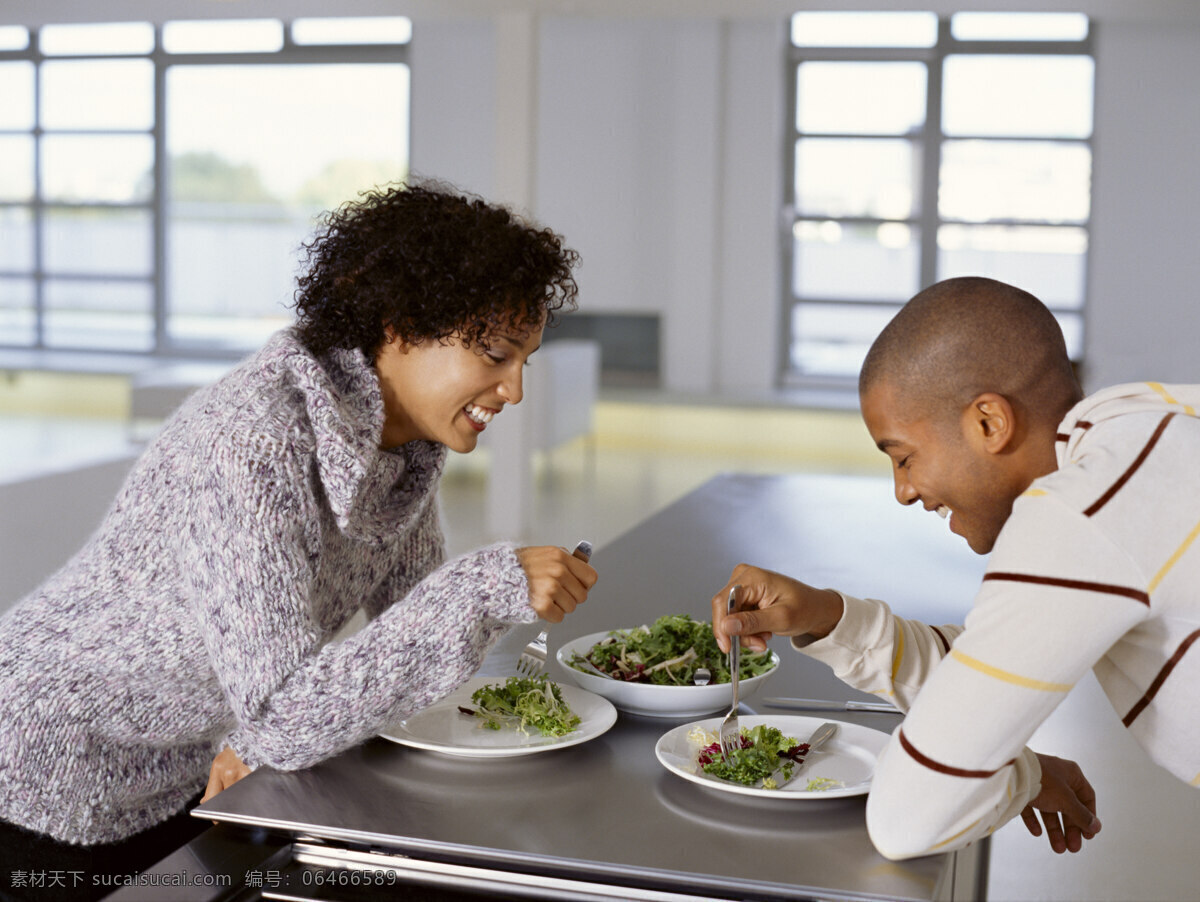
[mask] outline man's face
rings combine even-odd
[[[885,382],[872,387],[861,399],[862,415],[875,444],[892,460],[896,499],[905,506],[920,502],[925,509],[948,517],[951,531],[963,537],[977,554],[990,552],[1021,488],[1013,489],[1012,482],[996,455],[986,450],[982,435],[974,434],[979,424],[969,411],[937,421],[929,414],[918,414]]]

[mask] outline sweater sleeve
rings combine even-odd
[[[309,592],[318,574],[310,528],[320,516],[310,495],[295,489],[302,482],[282,464],[263,474],[256,464],[225,461],[209,465],[214,479],[193,491],[182,558],[200,631],[236,722],[228,741],[246,764],[286,770],[304,768],[369,738],[390,722],[439,700],[471,676],[507,624],[535,620],[524,573],[511,545],[493,545],[449,562],[421,578],[403,599],[390,606],[362,630],[341,642],[329,643],[310,615]],[[252,486],[246,483],[245,466],[254,469]]]
[[[860,599],[840,593],[844,603],[843,615],[836,627],[825,637],[815,640],[810,637],[797,637],[792,640],[793,647],[830,666],[838,678],[857,689],[881,696],[905,712],[909,709],[917,692],[950,649],[951,645],[963,629],[957,625],[933,626],[895,616],[884,602],[871,599]]]
[[[879,761],[867,805],[868,830],[877,848],[888,858],[898,859],[957,849],[987,835],[1019,813],[1040,792],[1040,766],[1025,744],[1080,678],[1104,655],[1114,642],[1149,614],[1146,578],[1125,553],[1082,515],[1050,497],[1019,500],[994,551],[976,602],[949,654],[930,674],[901,727],[895,731]]]

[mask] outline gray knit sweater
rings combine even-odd
[[[121,838],[165,820],[204,787],[213,757],[225,741],[250,765],[292,770],[308,766],[375,735],[387,722],[437,701],[470,676],[509,624],[537,619],[528,599],[528,585],[511,544],[493,545],[446,564],[435,493],[445,459],[445,446],[417,441],[390,452],[378,450],[384,415],[377,377],[361,353],[340,351],[316,359],[286,330],[218,383],[193,395],[140,458],[97,532],[71,562],[0,620],[0,818],[72,843],[99,843]],[[333,644],[329,638],[361,607],[372,619],[365,629]]]

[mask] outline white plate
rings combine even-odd
[[[687,737],[697,727],[713,733],[718,731],[723,718],[711,718],[676,727],[659,738],[655,750],[659,761],[671,772],[707,788],[759,797],[794,799],[825,799],[861,795],[868,793],[876,761],[890,738],[887,733],[856,724],[838,721],[838,732],[820,749],[813,752],[803,772],[795,780],[780,789],[764,789],[725,782],[709,776],[701,770],[696,758],[701,747]],[[826,720],[813,717],[778,715],[740,715],[740,727],[747,728],[765,724],[775,727],[802,743]],[[842,786],[820,791],[805,791],[808,782],[817,776],[840,781]]]
[[[584,655],[591,647],[610,635],[610,630],[583,636],[566,643],[557,650],[556,659],[567,675],[584,689],[608,699],[619,709],[629,713],[657,717],[692,717],[728,709],[732,700],[732,689],[729,683],[711,684],[704,686],[675,686],[621,681],[577,670],[568,663],[575,654]],[[744,701],[754,694],[778,669],[779,657],[772,651],[775,666],[769,671],[754,678],[740,680],[739,686],[739,701]]]
[[[576,687],[560,684],[563,700],[582,720],[576,730],[561,736],[546,736],[532,729],[527,735],[514,728],[493,730],[482,727],[482,719],[466,715],[457,710],[460,705],[473,707],[471,696],[480,687],[505,682],[503,677],[474,677],[439,702],[402,720],[379,735],[400,744],[450,755],[469,757],[504,757],[526,755],[576,745],[601,735],[615,723],[618,713],[609,701]]]

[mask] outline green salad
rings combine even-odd
[[[719,742],[714,741],[704,745],[698,753],[697,762],[705,773],[718,778],[751,786],[760,786],[765,789],[773,789],[778,787],[771,775],[782,765],[782,779],[788,779],[797,763],[801,762],[809,750],[808,743],[798,743],[794,737],[785,736],[779,729],[764,724],[740,730],[741,748],[734,749],[728,756],[723,755]]]
[[[482,719],[481,727],[496,730],[506,727],[514,727],[526,734],[531,727],[548,736],[561,736],[574,730],[581,723],[581,718],[571,710],[562,697],[560,688],[544,675],[534,678],[510,677],[503,683],[485,685],[474,691],[471,700],[478,708],[459,707],[460,712]]]
[[[710,669],[712,683],[730,682],[727,657],[718,647],[710,622],[694,620],[687,614],[664,615],[648,626],[610,632],[607,637],[591,647],[584,656],[577,654],[567,663],[584,672],[591,672],[583,663],[590,664],[613,679],[651,684],[692,686],[695,671],[702,666]],[[739,679],[747,679],[769,671],[775,665],[770,651],[753,653],[743,649],[740,659]]]

